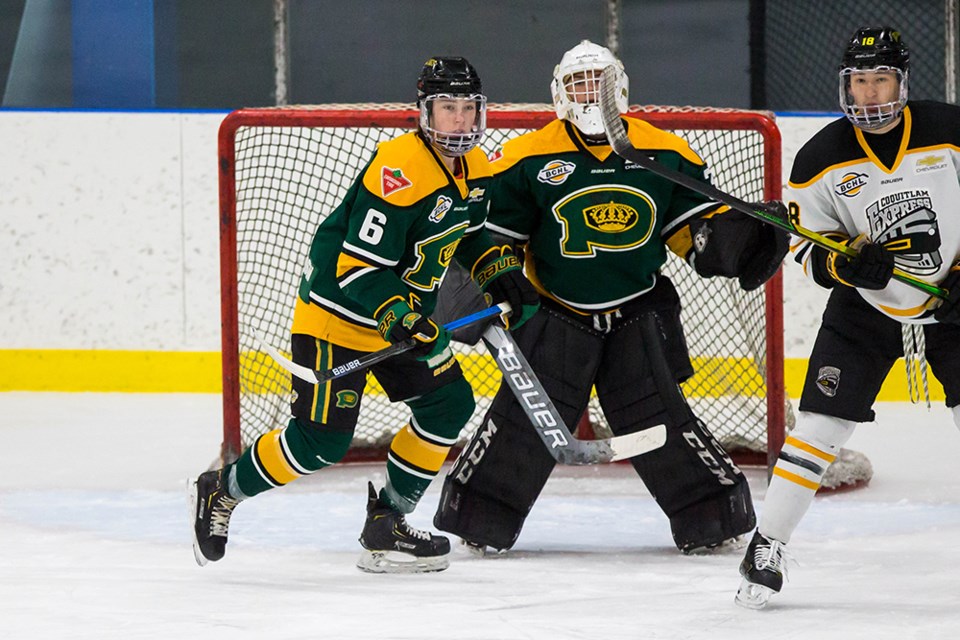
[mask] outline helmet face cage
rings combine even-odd
[[[419,126],[423,134],[442,155],[453,157],[462,156],[481,143],[484,134],[486,123],[486,97],[481,94],[458,95],[448,94],[432,94],[420,99],[420,113]],[[432,117],[438,101],[471,102],[476,106],[475,120],[469,131],[463,132],[442,132],[432,126]]]
[[[486,98],[482,92],[482,84],[475,68],[463,57],[441,57],[437,56],[426,61],[420,73],[417,85],[420,129],[424,136],[438,152],[446,156],[456,157],[464,155],[479,144],[485,132],[486,114]],[[463,132],[440,132],[435,127],[432,119],[437,100],[451,101],[472,101],[476,108],[476,119],[469,131]]]
[[[578,45],[565,53],[560,62],[556,67],[551,85],[551,91],[555,108],[558,118],[570,121],[586,136],[602,136],[604,132],[599,101],[599,84],[601,73],[606,67],[613,65],[616,69],[616,82],[615,93],[618,110],[622,113],[627,112],[629,83],[621,62],[606,48],[585,40]]]
[[[839,103],[844,114],[853,125],[865,130],[875,130],[885,127],[899,117],[908,100],[909,52],[898,31],[890,27],[871,27],[859,29],[850,40],[844,53],[839,69]],[[851,79],[858,74],[869,72],[895,72],[899,87],[897,100],[877,105],[857,106],[850,90]]]
[[[882,128],[894,121],[901,113],[907,102],[908,92],[908,74],[900,69],[884,66],[879,66],[871,69],[859,69],[845,68],[840,71],[840,105],[847,119],[856,126],[864,130],[874,130]],[[899,88],[897,100],[869,106],[858,106],[850,90],[851,78],[857,75],[871,72],[881,73],[886,72],[895,72]]]

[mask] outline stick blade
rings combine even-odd
[[[608,140],[615,152],[621,156],[625,145],[630,146],[626,131],[623,122],[620,117],[620,112],[616,102],[616,69],[613,65],[609,65],[601,72],[600,89],[600,106],[602,123]]]

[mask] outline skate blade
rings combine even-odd
[[[735,600],[736,604],[749,609],[758,610],[763,609],[767,604],[771,596],[776,592],[770,588],[760,584],[752,583],[743,579],[736,595]]]
[[[434,572],[443,571],[449,567],[449,559],[448,555],[420,558],[405,553],[393,551],[372,551],[364,549],[357,563],[357,568],[368,573],[398,573],[402,574]]]
[[[197,540],[195,523],[197,516],[197,478],[189,478],[186,483],[188,498],[189,519],[193,549],[196,562],[201,567],[206,565],[208,561],[201,551]]]

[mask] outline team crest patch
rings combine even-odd
[[[384,198],[395,192],[412,186],[412,182],[404,175],[400,169],[394,169],[384,166],[382,170],[381,178],[382,194]]]
[[[437,223],[441,221],[446,214],[452,207],[453,201],[449,196],[439,195],[436,204],[427,218],[432,222]]]
[[[859,194],[862,189],[866,184],[868,176],[866,174],[850,172],[844,175],[835,186],[835,193],[843,197],[852,198]]]
[[[545,184],[558,185],[564,183],[576,168],[575,164],[569,162],[558,160],[551,160],[538,172],[537,177],[538,181]]]
[[[832,366],[824,366],[819,369],[816,383],[817,387],[822,393],[828,397],[835,397],[839,385],[840,369]]]
[[[638,222],[639,215],[636,209],[628,205],[611,201],[606,204],[595,205],[584,209],[585,222],[587,226],[602,232],[614,233],[630,229]]]
[[[693,246],[697,254],[702,254],[706,248],[709,240],[709,235],[713,232],[708,226],[704,225],[697,231],[692,240]]]
[[[344,390],[336,393],[336,408],[352,408],[356,407],[359,401],[359,394],[353,390]]]

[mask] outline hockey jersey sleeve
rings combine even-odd
[[[685,260],[690,257],[693,247],[693,242],[690,226],[692,222],[698,219],[722,214],[729,210],[728,207],[680,185],[675,185],[669,207],[666,213],[662,236],[671,251]],[[666,158],[662,161],[669,165],[674,164],[673,168],[701,182],[710,183],[706,164],[702,162],[697,163],[677,154],[670,154],[673,158]]]
[[[337,263],[336,278],[342,292],[374,316],[377,310],[387,302],[398,297],[405,301],[408,297],[409,291],[393,268],[397,266],[405,251],[408,231],[413,218],[413,212],[403,207],[397,207],[372,194],[358,181],[350,209],[343,241]]]

